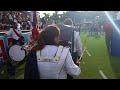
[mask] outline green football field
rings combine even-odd
[[[88,51],[89,52],[91,56],[89,56],[85,50],[83,57],[81,64],[80,62],[81,74],[78,76],[74,78],[79,79],[103,79],[104,77],[105,76],[106,78],[111,79],[119,79],[120,77],[120,58],[118,57],[113,57],[108,55],[106,46],[105,41],[105,39],[104,34],[98,34],[101,36],[98,38],[96,40],[94,36],[92,36],[88,37],[88,33],[86,33],[82,32],[80,35],[83,45],[83,47],[86,46]],[[17,74],[13,77],[9,79],[23,79],[24,75],[24,66],[23,64],[17,68]],[[104,75],[103,77],[102,73],[101,75],[99,71],[103,71],[102,72]]]
[[[120,78],[120,58],[118,57],[113,57],[108,55],[110,54],[108,54],[105,42],[105,38],[104,33],[102,36],[99,32],[100,37],[96,39],[94,38],[96,37],[91,36],[93,37],[87,37],[88,35],[88,33],[81,33],[81,37],[83,45],[83,47],[86,46],[88,51],[89,52],[91,56],[88,55],[86,51],[85,53],[84,51],[83,60],[80,65],[82,66],[80,66],[81,68],[81,74],[76,78],[79,79],[103,79],[103,78],[99,71],[102,71],[107,78],[110,79],[116,79]]]

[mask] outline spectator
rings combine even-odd
[[[30,30],[30,21],[27,21],[27,30]]]
[[[29,24],[27,23],[28,19],[29,17],[30,19],[30,16],[23,12],[17,11],[1,11],[0,14],[0,22],[2,22],[3,29],[8,30],[10,29],[8,28],[10,28],[13,21],[15,22],[19,22],[17,21],[21,22],[21,24],[23,27],[23,29],[29,29]],[[23,26],[22,24],[23,22]]]
[[[17,28],[20,29],[21,29],[21,22],[17,21]]]
[[[44,28],[46,24],[45,18],[44,17],[41,19],[42,25],[41,27]]]
[[[2,13],[0,13],[0,21],[2,24]]]
[[[0,30],[3,30],[4,28],[1,22],[0,24]]]
[[[13,16],[12,18],[11,14],[9,14],[9,20],[13,21]]]

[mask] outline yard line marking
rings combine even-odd
[[[82,52],[80,59],[80,61],[82,57],[84,52],[86,49],[86,47],[85,47]]]
[[[85,49],[86,51],[86,46],[82,51],[82,53],[79,59],[80,61],[83,56]]]
[[[85,62],[82,63],[85,64]]]
[[[87,48],[86,51],[89,57],[90,56],[92,55],[88,52]]]
[[[86,46],[83,50],[83,52],[87,49]]]
[[[108,79],[102,71],[103,70],[99,70],[99,72],[103,78],[104,79]]]

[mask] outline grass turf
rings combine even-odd
[[[115,79],[120,78],[120,71],[119,67],[120,63],[120,59],[119,57],[115,57],[109,56],[107,50],[105,42],[105,38],[104,35],[100,35],[100,38],[96,39],[94,38],[96,37],[87,37],[88,33],[81,33],[81,37],[83,45],[84,47],[84,45],[87,46],[87,49],[91,55],[92,56],[88,56],[86,52],[85,52],[83,56],[83,60],[80,65],[81,69],[81,74],[77,77],[75,78],[80,79],[102,79],[102,77],[99,72],[99,70],[102,70],[104,74],[105,74],[108,79]],[[84,61],[85,63],[85,64],[83,63]]]
[[[96,39],[92,36],[93,37],[87,37],[88,35],[88,33],[86,33],[82,32],[81,34],[81,38],[83,45],[83,46],[87,46],[87,49],[91,55],[92,56],[88,56],[86,52],[84,52],[83,58],[81,63],[80,66],[81,70],[81,74],[78,76],[74,78],[79,79],[102,79],[102,77],[99,72],[99,70],[102,70],[104,74],[105,74],[108,79],[116,79],[120,78],[120,71],[119,67],[120,63],[120,58],[118,57],[113,57],[108,55],[106,46],[105,42],[105,38],[104,35],[100,35],[100,38]],[[24,64],[23,64],[17,68],[17,74],[13,77],[9,78],[12,79],[23,79],[24,75]],[[84,62],[86,63],[83,63]]]

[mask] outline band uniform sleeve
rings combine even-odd
[[[22,30],[20,28],[20,33],[22,36]]]
[[[10,30],[5,33],[9,36],[12,32],[12,29],[10,29]]]
[[[82,52],[82,43],[80,37],[80,35],[78,35],[76,42],[76,49],[78,53],[79,56],[81,56]]]
[[[67,57],[66,60],[65,65],[67,73],[72,76],[78,76],[79,75],[81,71],[79,67],[75,64],[73,60],[70,52],[69,52]]]
[[[37,66],[37,62],[36,53],[35,52],[30,54],[26,57],[25,69],[24,72],[24,79],[39,79],[39,77],[40,79],[38,70]]]

